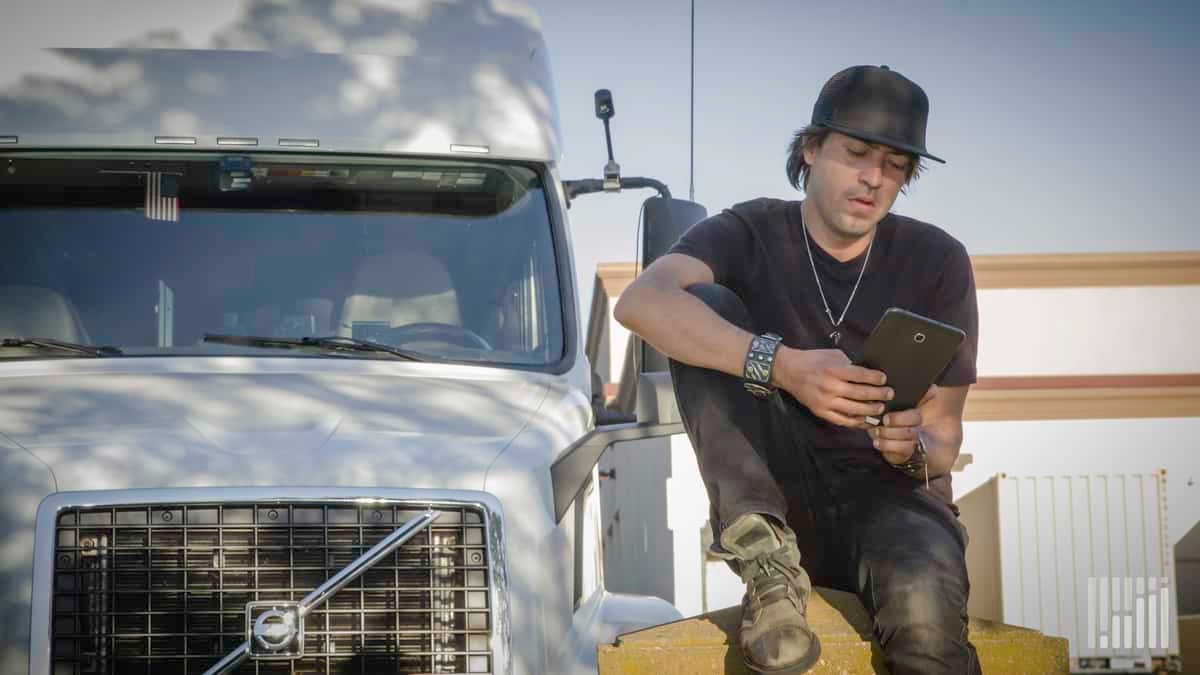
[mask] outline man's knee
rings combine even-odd
[[[753,330],[750,314],[743,300],[729,288],[718,284],[697,284],[687,287],[685,290],[701,300],[716,313],[727,321],[746,330]]]
[[[875,628],[884,653],[884,659],[893,673],[973,673],[978,671],[977,655],[968,640],[966,610],[966,579],[947,578],[931,574],[915,574],[892,578],[886,588],[875,588],[877,605],[874,618]]]
[[[889,589],[875,589],[876,594],[881,595],[875,616],[875,622],[880,631],[882,639],[890,638],[895,632],[916,631],[924,642],[946,634],[957,636],[964,626],[961,594],[929,579],[918,579],[907,583],[893,584]]]

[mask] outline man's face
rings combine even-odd
[[[908,154],[890,147],[866,142],[832,131],[820,148],[810,147],[804,150],[805,159],[810,168],[806,197],[814,202],[821,217],[833,232],[845,238],[857,238],[869,233],[890,209],[907,177],[912,160]]]

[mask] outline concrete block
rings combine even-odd
[[[736,641],[741,612],[740,607],[731,607],[694,617],[621,635],[614,644],[599,646],[599,675],[694,675],[706,673],[748,674]],[[822,643],[822,659],[809,673],[832,674],[884,673],[881,651],[872,636],[870,617],[853,594],[817,587],[808,610],[808,616]],[[971,618],[969,629],[972,641],[979,653],[983,672],[990,674],[1067,674],[1069,666],[1066,639],[1047,637],[1037,631]]]
[[[1200,614],[1179,616],[1179,629],[1180,657],[1183,667],[1183,673],[1200,673]]]

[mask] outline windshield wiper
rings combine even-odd
[[[94,346],[37,337],[21,337],[19,338],[3,338],[0,342],[0,347],[32,348],[65,352],[94,357],[101,357],[124,354],[121,349],[113,346]]]
[[[254,347],[283,348],[313,347],[327,350],[384,353],[407,360],[416,361],[433,361],[433,357],[370,341],[341,336],[318,337],[286,338],[234,335],[205,334],[203,342]]]

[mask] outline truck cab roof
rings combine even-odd
[[[0,41],[0,149],[196,149],[469,156],[555,162],[560,155],[561,137],[548,54],[536,14],[522,2],[479,0],[473,2],[351,3],[224,2],[143,6],[113,22],[111,7],[32,3],[18,11],[28,28]],[[74,14],[78,35],[60,19]]]

